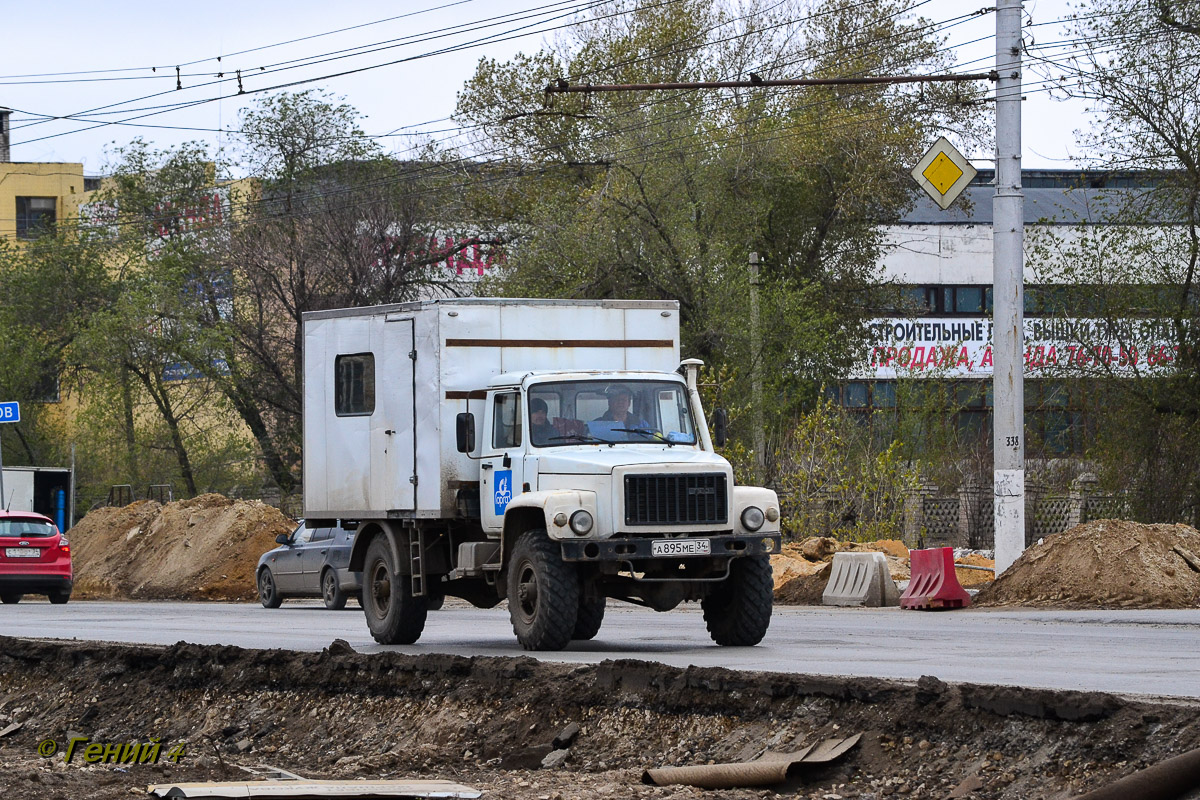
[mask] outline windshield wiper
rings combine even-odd
[[[614,442],[593,436],[581,434],[566,434],[568,435],[550,437],[547,441],[564,440],[573,440],[592,443],[600,443],[612,445]]]
[[[676,443],[667,438],[657,431],[641,428],[625,428],[623,429],[613,429],[614,432],[629,432],[654,437],[659,441],[666,443],[669,447],[673,447]]]

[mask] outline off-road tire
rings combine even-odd
[[[386,537],[378,534],[368,546],[364,567],[361,601],[366,621],[374,639],[381,644],[412,644],[420,638],[426,621],[428,608],[425,597],[413,597],[411,576],[399,574],[394,562],[392,550]]]
[[[71,595],[70,592],[50,592],[48,595],[48,599],[51,604],[59,605],[66,604],[69,600]]]
[[[713,641],[722,646],[754,646],[763,639],[770,623],[773,601],[773,582],[770,561],[766,555],[735,557],[730,567],[730,575],[726,580],[715,585],[701,603],[706,626]]]
[[[282,597],[278,590],[277,584],[269,567],[262,569],[259,573],[257,580],[258,589],[260,601],[264,608],[272,609],[279,608],[282,602]]]
[[[321,587],[322,597],[326,608],[330,610],[341,610],[345,608],[348,598],[339,586],[336,571],[330,567],[323,572],[321,579]]]
[[[571,639],[580,641],[591,640],[596,636],[602,626],[605,610],[605,599],[603,597],[596,599],[581,599],[577,618]]]
[[[570,642],[577,623],[580,603],[580,581],[574,567],[562,561],[560,547],[549,539],[544,529],[535,529],[522,534],[513,549],[508,566],[507,591],[511,622],[518,640],[524,649],[539,651],[560,650]]]
[[[4,604],[18,604],[23,597],[23,594],[19,593],[6,593],[0,596],[0,601]]]
[[[426,601],[427,607],[429,611],[435,611],[439,610],[444,606],[445,598],[445,594],[440,592],[431,592],[427,594]]]

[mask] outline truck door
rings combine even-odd
[[[502,530],[505,508],[523,489],[523,423],[520,393],[515,391],[494,393],[485,424],[485,436],[480,464],[481,508],[481,524],[487,532],[497,533]]]
[[[376,413],[371,420],[371,463],[370,492],[372,508],[390,510],[415,510],[416,481],[415,375],[414,319],[410,316],[388,315],[385,319],[382,346],[376,349],[380,354],[377,368],[384,376],[380,382]]]

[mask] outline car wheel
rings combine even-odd
[[[18,604],[23,597],[23,594],[17,593],[6,593],[1,595],[0,596],[0,601],[4,604]]]
[[[279,592],[272,573],[269,568],[263,568],[258,575],[258,586],[260,601],[263,607],[270,609],[279,608],[282,602],[282,597]]]
[[[771,619],[773,600],[773,583],[771,567],[768,556],[740,556],[731,563],[729,577],[720,583],[715,584],[709,594],[701,602],[703,614],[710,636],[716,644],[724,646],[752,646],[758,644],[765,635]]]
[[[70,592],[50,592],[48,595],[49,602],[52,604],[59,605],[66,604],[70,597]]]
[[[427,597],[413,597],[411,576],[399,574],[388,539],[383,535],[378,535],[369,543],[364,566],[361,599],[367,623],[374,639],[381,644],[412,644],[420,638],[427,618]]]
[[[605,599],[603,597],[596,599],[581,599],[577,620],[571,638],[575,640],[590,640],[594,638],[601,628],[605,611]]]
[[[340,610],[345,608],[347,601],[347,595],[343,592],[338,584],[336,573],[334,569],[326,569],[322,576],[321,583],[321,591],[325,606],[330,610]]]
[[[578,617],[580,601],[580,581],[574,567],[562,561],[558,546],[550,540],[543,529],[528,531],[519,538],[513,550],[508,573],[508,600],[512,625],[519,642],[527,650],[560,650],[570,642]]]

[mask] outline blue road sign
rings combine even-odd
[[[16,401],[0,402],[0,423],[14,423],[20,421],[19,403]]]

